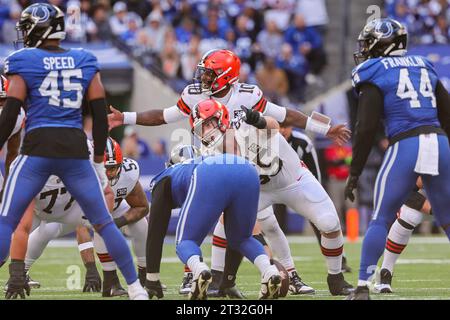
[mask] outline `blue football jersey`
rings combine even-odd
[[[352,83],[356,90],[362,83],[369,83],[374,85],[380,89],[384,99],[384,119],[388,137],[392,137],[400,133],[425,125],[440,126],[437,115],[435,91],[438,80],[438,77],[431,62],[424,57],[410,55],[412,56],[394,57],[383,57],[370,59],[362,63],[355,68],[352,73]]]
[[[8,56],[5,62],[4,72],[8,75],[17,74],[23,78],[27,86],[27,98],[25,105],[27,111],[26,132],[40,127],[65,127],[82,129],[82,102],[86,91],[93,77],[99,70],[97,59],[94,55],[82,49],[70,49],[63,52],[50,51],[37,48],[25,48],[15,52]]]
[[[197,159],[193,159],[180,163],[174,165],[167,168],[161,172],[153,178],[150,184],[151,191],[155,185],[165,177],[171,177],[171,184],[172,198],[175,206],[180,208],[186,199],[193,173],[195,169],[201,161],[202,157]]]

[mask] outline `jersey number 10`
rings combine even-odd
[[[413,85],[412,81],[410,80],[409,73],[407,68],[401,68],[400,71],[398,87],[397,92],[397,96],[403,99],[410,99],[410,108],[420,108],[421,106],[420,102],[418,99],[418,94]],[[433,108],[436,108],[436,99],[429,76],[428,71],[422,67],[421,69],[420,86],[419,91],[422,96],[426,98],[431,98],[431,103]]]
[[[82,79],[82,69],[67,69],[69,70],[54,71],[50,71],[42,83],[39,89],[40,94],[44,97],[49,97],[49,104],[53,106],[68,108],[80,108],[82,103],[83,95],[83,88],[81,82],[71,82],[71,78]],[[60,100],[61,91],[69,92],[72,91],[76,91],[76,96],[75,100],[68,98],[62,99],[62,106],[61,103],[61,98]],[[58,83],[61,76],[62,80],[62,88],[58,88]]]

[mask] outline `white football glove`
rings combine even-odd
[[[93,165],[101,184],[103,191],[108,185],[108,179],[106,175],[106,171],[103,162],[99,163],[93,162]]]

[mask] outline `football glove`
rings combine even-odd
[[[259,129],[263,129],[267,127],[267,123],[265,119],[260,112],[250,109],[246,108],[245,106],[241,106],[241,108],[245,113],[245,117],[244,121],[248,124],[254,126]]]
[[[16,299],[20,297],[21,299],[25,299],[25,293],[28,297],[30,294],[30,288],[26,280],[25,265],[23,261],[16,261],[12,260],[9,266],[10,277],[8,281],[8,286],[5,293],[5,299]]]
[[[345,199],[349,199],[352,203],[353,201],[354,203],[355,197],[353,193],[353,190],[357,188],[358,178],[358,176],[352,176],[351,174],[347,180],[347,181],[345,189]]]
[[[145,288],[147,291],[149,295],[149,298],[152,299],[154,295],[155,296],[159,299],[163,298],[164,297],[163,288],[161,283],[160,280],[156,281],[151,281],[147,279],[145,283]]]
[[[83,292],[101,292],[101,279],[94,262],[90,262],[85,264],[86,270],[85,283],[83,288]]]

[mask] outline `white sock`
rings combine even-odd
[[[342,272],[341,267],[342,269],[342,260],[343,246],[344,240],[341,232],[338,237],[331,239],[326,237],[322,234],[321,241],[321,248],[322,252],[326,259],[329,274],[338,274]]]
[[[415,227],[423,221],[423,215],[420,211],[404,206],[401,207],[399,219],[394,222],[389,232],[383,259],[382,269],[388,269],[393,274],[395,264],[404,249],[408,243]]]
[[[285,269],[291,274],[295,269],[294,261],[293,261],[288,241],[285,235],[281,229],[276,219],[275,215],[271,215],[267,218],[262,220],[258,220],[262,231],[269,244],[270,247],[273,253],[278,259]]]
[[[199,276],[201,272],[205,270],[209,270],[208,266],[205,263],[200,261],[200,256],[196,255],[194,255],[190,257],[187,262],[188,267],[192,270],[193,274],[193,278],[194,280],[198,279]]]
[[[219,220],[214,230],[213,234],[213,238],[211,258],[211,269],[223,272],[224,270],[225,260],[226,248],[227,244],[224,225]]]
[[[264,254],[262,254],[255,258],[254,263],[253,261],[254,264],[259,270],[261,274],[262,282],[267,282],[268,280],[272,275],[279,274],[278,270],[275,266],[270,264],[270,260],[268,256]]]
[[[117,269],[117,265],[109,254],[107,250],[106,246],[103,240],[100,235],[96,232],[94,232],[94,236],[93,241],[95,250],[100,261],[103,271],[113,271]]]
[[[137,266],[140,268],[144,268],[145,270],[146,266],[146,258],[145,256],[143,257],[138,257],[136,258],[137,262]]]

